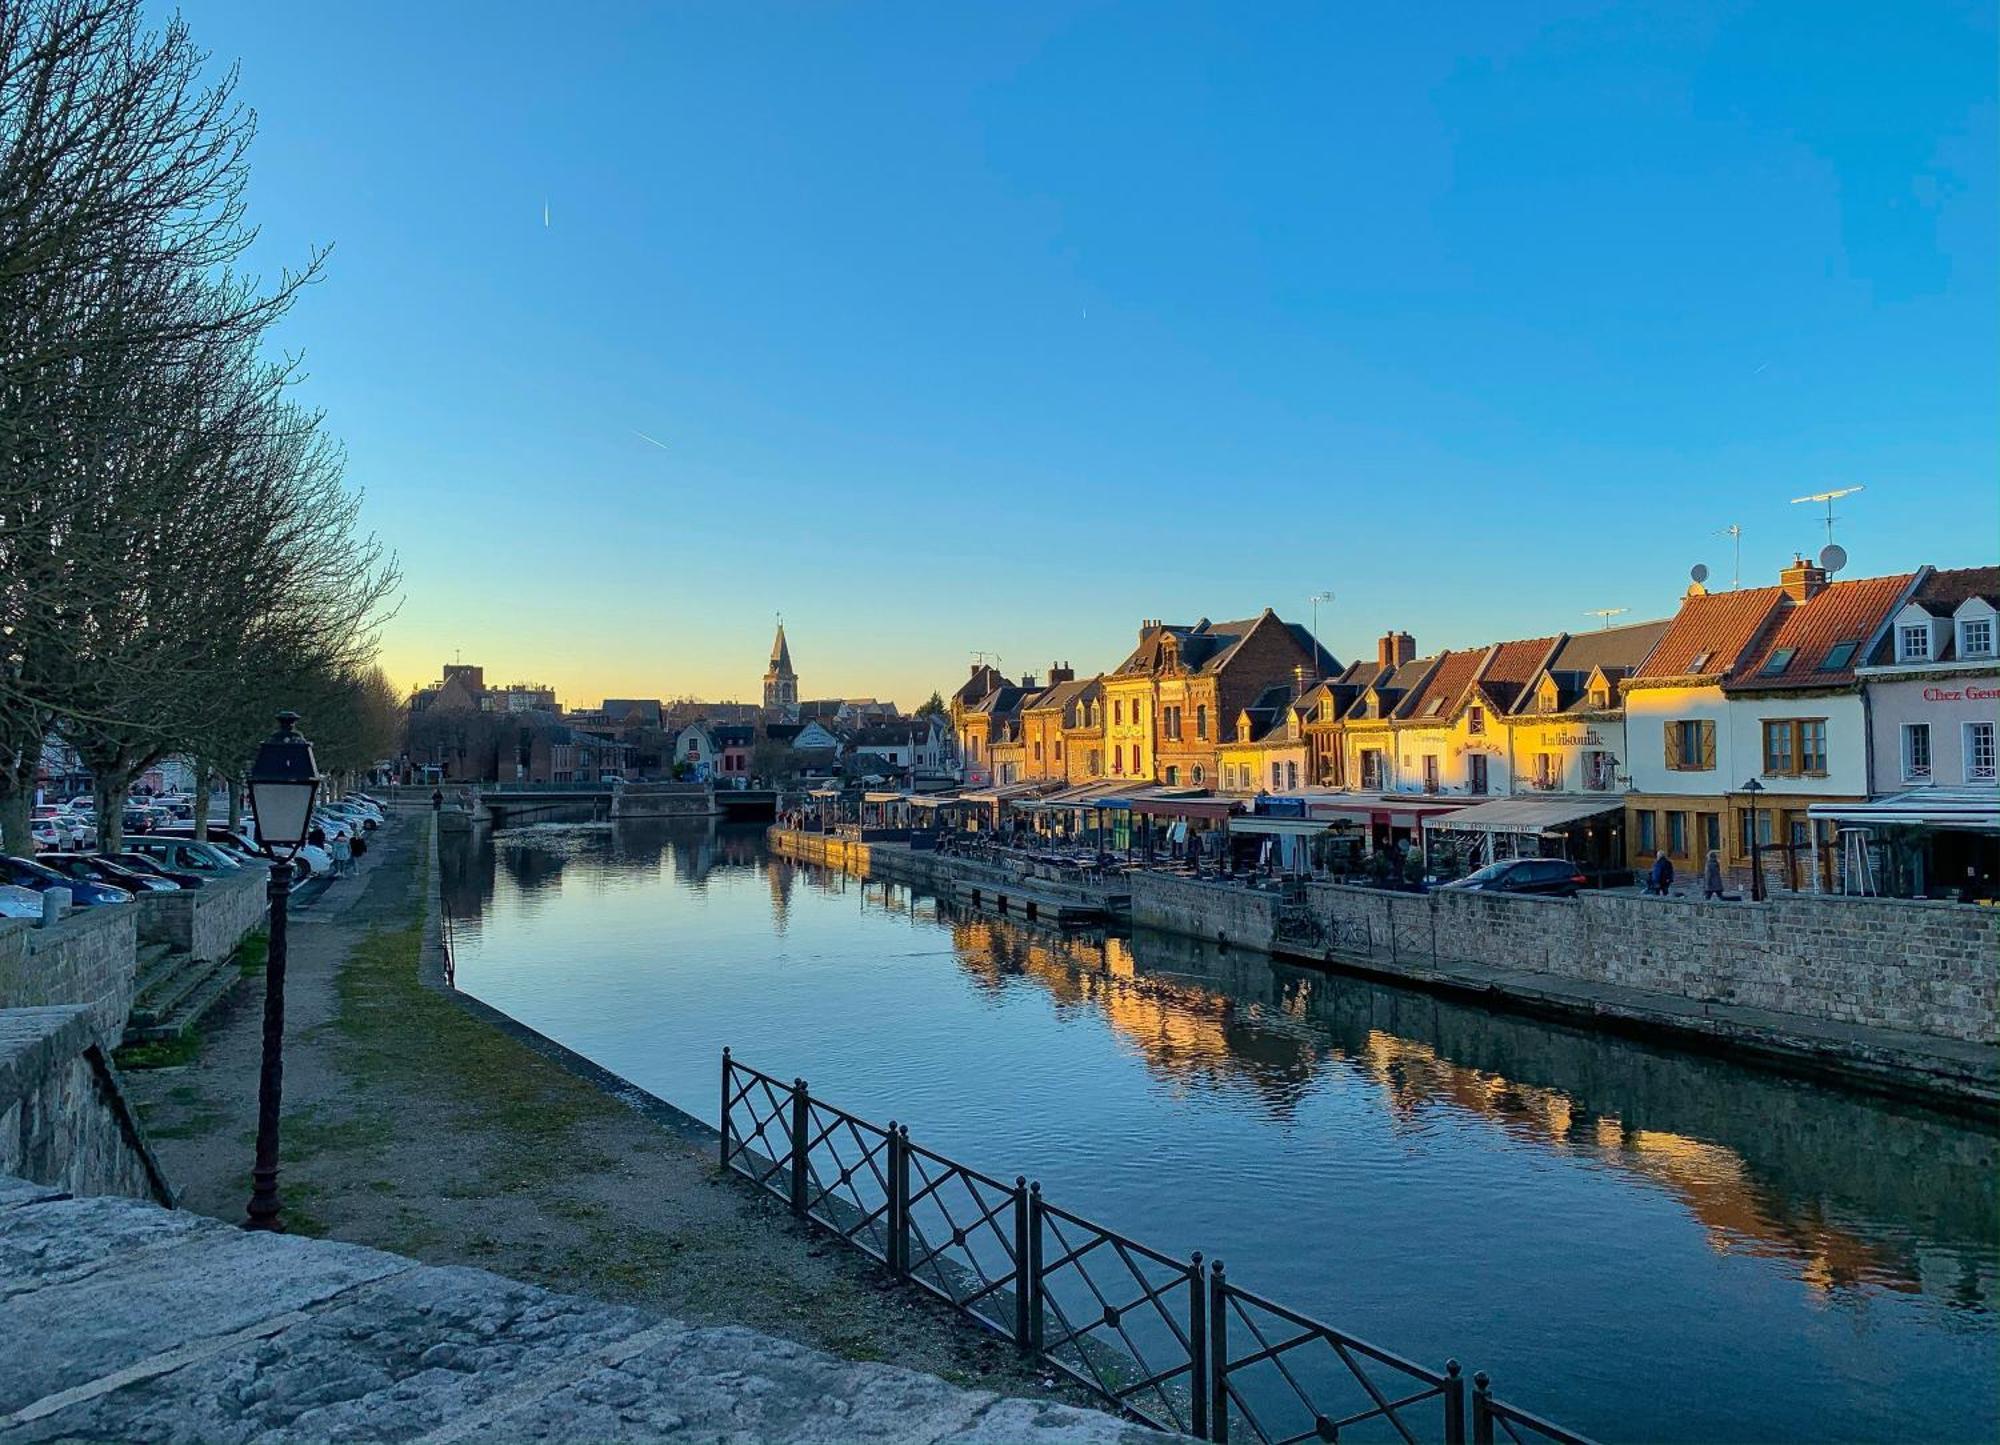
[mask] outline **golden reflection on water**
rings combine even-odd
[[[1627,1123],[1614,1113],[1596,1111],[1569,1093],[1458,1064],[1427,1042],[1371,1027],[1354,1043],[1328,1037],[1314,1014],[1315,992],[1338,986],[1329,980],[1297,984],[1267,1004],[1180,977],[1148,972],[1129,939],[1060,932],[978,913],[963,913],[921,900],[948,927],[958,966],[982,989],[999,989],[1015,976],[1034,980],[1063,1009],[1094,1008],[1152,1072],[1179,1089],[1215,1080],[1251,1083],[1280,1113],[1291,1114],[1325,1067],[1350,1068],[1379,1089],[1390,1112],[1413,1125],[1438,1108],[1498,1129],[1510,1139],[1612,1169],[1669,1195],[1698,1223],[1712,1251],[1776,1260],[1822,1297],[1863,1287],[1909,1294],[1924,1291],[1924,1273],[1911,1241],[1872,1239],[1828,1216],[1818,1198],[1790,1198],[1761,1179],[1743,1154],[1724,1143]],[[1964,1268],[1946,1271],[1939,1290],[1982,1305],[1991,1294],[1990,1267],[1968,1288]],[[908,913],[913,897],[900,884],[867,884],[863,906]]]

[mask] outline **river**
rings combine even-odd
[[[454,913],[458,986],[712,1124],[720,1048],[870,1119],[905,1121],[918,1141],[1006,1179],[1027,1172],[1052,1200],[1178,1256],[1198,1248],[1224,1260],[1234,1281],[1412,1358],[1489,1370],[1509,1399],[1603,1440],[1993,1439],[2000,1411],[2000,1215],[1996,1134],[1950,1116],[1698,1056],[1478,1008],[1166,935],[1071,935],[957,910],[904,888],[772,859],[758,829],[631,822],[530,828],[446,840],[442,878]]]

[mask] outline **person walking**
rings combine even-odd
[[[1673,880],[1674,872],[1673,866],[1666,852],[1662,850],[1657,853],[1649,874],[1650,891],[1661,896],[1666,896]]]
[[[1711,849],[1707,853],[1704,865],[1703,876],[1704,901],[1711,901],[1721,898],[1724,890],[1723,875],[1719,850]]]

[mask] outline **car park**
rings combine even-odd
[[[60,887],[70,891],[74,905],[81,908],[132,902],[133,894],[128,890],[93,880],[71,878],[31,860],[0,854],[0,882],[41,892]]]

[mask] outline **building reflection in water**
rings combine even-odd
[[[1440,1108],[1500,1131],[1515,1142],[1584,1158],[1667,1193],[1700,1225],[1711,1249],[1780,1261],[1804,1284],[1830,1297],[1861,1289],[1927,1294],[1952,1306],[1983,1312],[1994,1300],[2000,1216],[1992,1186],[2000,1144],[1991,1132],[1917,1106],[1858,1096],[1705,1057],[1478,1008],[1368,980],[1295,968],[1253,952],[1143,931],[1133,938],[1052,930],[943,904],[901,886],[772,861],[773,872],[806,873],[815,888],[858,891],[863,906],[936,917],[948,925],[958,965],[977,988],[998,991],[1025,979],[1046,990],[1059,1010],[1095,1009],[1157,1077],[1176,1087],[1248,1089],[1275,1120],[1291,1124],[1329,1070],[1344,1071],[1379,1091],[1389,1110],[1410,1120]]]

